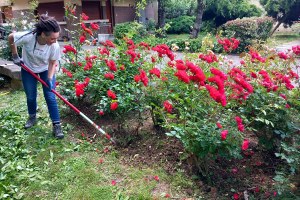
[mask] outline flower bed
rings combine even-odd
[[[299,143],[299,119],[295,116],[299,116],[299,75],[295,66],[295,56],[299,55],[299,46],[295,46],[290,52],[277,52],[266,49],[258,50],[251,47],[249,52],[241,54],[242,60],[239,66],[235,66],[226,59],[226,55],[217,55],[209,49],[210,42],[204,41],[198,54],[188,54],[182,59],[177,59],[176,55],[167,45],[162,44],[151,47],[145,42],[135,44],[130,38],[125,38],[117,45],[107,39],[96,51],[84,51],[81,47],[88,34],[93,35],[93,30],[98,27],[87,28],[82,22],[79,31],[80,39],[73,40],[73,44],[65,46],[64,55],[66,62],[62,69],[64,73],[59,84],[59,89],[70,99],[75,101],[92,103],[95,108],[95,113],[103,117],[107,115],[113,116],[119,125],[119,130],[124,130],[127,117],[136,114],[140,125],[143,121],[145,111],[150,111],[154,125],[163,127],[167,135],[178,138],[184,146],[186,151],[194,158],[194,163],[202,175],[209,179],[209,162],[221,157],[228,158],[240,158],[245,154],[251,153],[251,140],[245,136],[245,132],[251,132],[256,135],[262,148],[274,152],[279,157],[287,161],[294,174],[299,168],[299,155],[297,155]],[[238,48],[239,41],[234,38],[218,38],[219,45],[228,53]]]

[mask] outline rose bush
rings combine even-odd
[[[146,56],[151,48],[145,43],[134,44],[132,40],[128,39],[120,41],[117,47],[113,42],[109,41],[102,43],[102,46],[92,51],[84,51],[82,46],[90,43],[88,39],[93,39],[94,32],[99,28],[90,26],[83,23],[84,18],[89,17],[85,14],[81,14],[80,26],[77,30],[77,34],[79,38],[73,38],[73,43],[69,45],[65,45],[63,50],[65,63],[62,69],[64,75],[59,87],[62,92],[71,100],[78,100],[82,102],[88,102],[97,107],[97,111],[101,116],[107,114],[115,117],[119,123],[119,129],[122,129],[125,122],[124,119],[136,111],[137,120],[144,118],[141,114],[145,108],[143,100],[144,93],[143,90],[143,85],[148,86],[148,78],[143,69],[150,67],[151,63],[147,63],[141,58]],[[143,83],[139,85],[139,79]],[[64,76],[68,78],[66,80]]]
[[[118,45],[108,40],[100,45],[96,50],[83,50],[82,46],[86,41],[87,35],[93,35],[93,30],[98,27],[89,27],[82,22],[79,31],[80,37],[74,40],[72,44],[65,46],[64,57],[66,62],[63,67],[63,74],[60,84],[60,90],[71,99],[91,103],[95,108],[95,114],[114,116],[122,129],[129,116],[137,116],[140,125],[147,110],[150,110],[154,125],[161,126],[167,131],[167,135],[176,137],[181,141],[188,152],[194,157],[199,168],[203,175],[208,175],[208,163],[219,156],[229,157],[241,157],[241,151],[247,152],[251,144],[247,132],[252,130],[264,145],[280,152],[281,142],[293,143],[293,139],[297,129],[297,120],[294,116],[299,114],[297,107],[296,93],[299,86],[299,76],[293,68],[296,55],[299,55],[298,46],[288,53],[282,52],[276,53],[275,51],[250,49],[248,53],[241,54],[242,59],[239,65],[235,65],[224,55],[217,55],[209,49],[215,48],[207,37],[201,44],[201,53],[193,54],[188,54],[181,58],[165,44],[160,44],[152,47],[144,42],[136,44],[131,40],[127,38],[120,40]],[[218,42],[225,52],[231,52],[238,48],[239,42],[236,38],[218,38]]]

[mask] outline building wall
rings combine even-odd
[[[26,10],[30,8],[27,0],[14,0],[14,3],[12,7],[13,11],[18,10]]]
[[[134,6],[135,2],[134,0],[130,0],[116,1],[112,0],[112,2],[113,6],[120,7],[130,7]]]
[[[154,0],[152,2],[148,2],[150,3],[146,6],[145,11],[145,17],[147,18],[149,19],[147,20],[152,19],[156,22],[158,21],[158,2]]]
[[[37,9],[39,13],[37,14],[44,14],[48,13],[49,16],[54,16],[57,21],[64,21],[64,2],[60,1],[61,2],[56,2],[40,3]]]
[[[1,0],[0,2],[0,6],[10,6],[11,5],[11,1],[9,0]]]
[[[88,15],[90,20],[100,19],[101,17],[101,5],[99,1],[83,1],[82,4],[82,12],[83,12],[87,15]]]
[[[134,21],[135,17],[136,17],[135,10],[133,7],[114,6],[114,12],[115,24],[131,21]]]
[[[110,16],[107,12],[111,11],[106,7],[107,0],[38,0],[40,4],[39,9],[41,14],[45,13],[46,10],[50,16],[54,16],[59,21],[64,21],[64,7],[69,4],[77,4],[77,10],[76,14],[78,18],[82,11],[89,15],[91,19],[106,19]],[[112,8],[111,13],[112,21],[109,22],[113,25],[124,22],[133,21],[136,19],[135,8],[135,0],[111,0],[111,4]],[[28,11],[30,7],[28,1],[30,0],[14,0],[14,3],[12,7],[13,18],[22,17],[21,12]],[[140,21],[147,21],[148,19],[152,19],[157,20],[157,0],[150,1],[145,10],[141,12],[144,20]],[[92,4],[97,3],[97,6],[93,6],[86,9],[84,4]],[[76,23],[75,21],[73,22],[68,22],[68,26]],[[0,24],[3,20],[0,14]],[[0,3],[2,3],[7,0],[0,0]],[[67,27],[71,30],[73,28]],[[95,11],[98,10],[98,13]]]
[[[135,2],[134,0],[126,0],[122,1],[113,1],[112,4],[114,12],[113,15],[114,19],[114,23],[116,24],[130,21],[134,21],[135,17],[136,17],[135,10],[134,6]]]
[[[152,1],[148,3],[144,10],[140,10],[140,14],[141,16],[139,18],[139,22],[146,24],[150,21],[148,20],[154,20],[156,23],[158,20],[158,12],[157,14],[158,6],[158,2],[156,0],[152,0]]]

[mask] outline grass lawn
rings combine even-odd
[[[288,43],[294,41],[300,41],[300,34],[295,33],[291,33],[287,32],[288,33],[280,33],[274,34],[270,39],[269,38],[267,42],[268,46],[273,47],[275,47],[282,44]]]
[[[190,38],[190,34],[168,34],[167,37],[169,39],[186,39]],[[205,36],[207,34],[205,33],[199,33],[198,37],[201,38]]]
[[[169,34],[168,33],[167,38],[174,39],[188,39],[190,35],[188,34]]]
[[[178,168],[178,171],[171,174],[167,173],[163,168],[163,162],[159,161],[155,164],[151,166],[144,165],[134,162],[134,157],[126,158],[127,163],[123,162],[125,155],[109,143],[102,138],[98,138],[92,139],[87,133],[83,136],[81,131],[85,128],[83,124],[79,124],[82,122],[78,117],[78,124],[67,123],[63,123],[63,129],[66,136],[64,140],[57,140],[52,137],[52,125],[49,119],[46,105],[41,90],[39,90],[38,101],[39,108],[38,115],[38,123],[33,127],[27,130],[22,128],[27,116],[27,111],[24,91],[18,91],[0,90],[0,111],[1,115],[6,116],[5,120],[1,121],[0,128],[3,132],[1,136],[2,148],[7,146],[6,153],[12,155],[11,149],[21,149],[23,153],[19,152],[15,153],[13,157],[8,158],[11,169],[4,173],[8,175],[12,172],[11,176],[6,177],[8,182],[4,182],[9,189],[5,190],[0,184],[0,195],[9,195],[16,198],[18,196],[28,200],[37,199],[99,199],[103,200],[118,199],[164,199],[167,194],[173,197],[180,198],[186,198],[200,195],[199,191],[183,171]],[[71,114],[67,109],[63,109],[62,114],[62,119]],[[16,141],[17,137],[21,142],[22,145],[13,143],[8,148],[9,141]],[[192,194],[187,194],[186,189],[194,190]],[[6,180],[0,173],[0,181]],[[20,164],[12,164],[16,162]],[[29,165],[25,163],[32,163]]]

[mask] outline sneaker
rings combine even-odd
[[[54,124],[53,127],[53,135],[58,139],[63,139],[64,137],[64,135],[62,131],[61,126],[60,124]]]
[[[26,123],[25,122],[24,128],[27,129],[35,125],[36,121],[36,116],[30,116]]]

